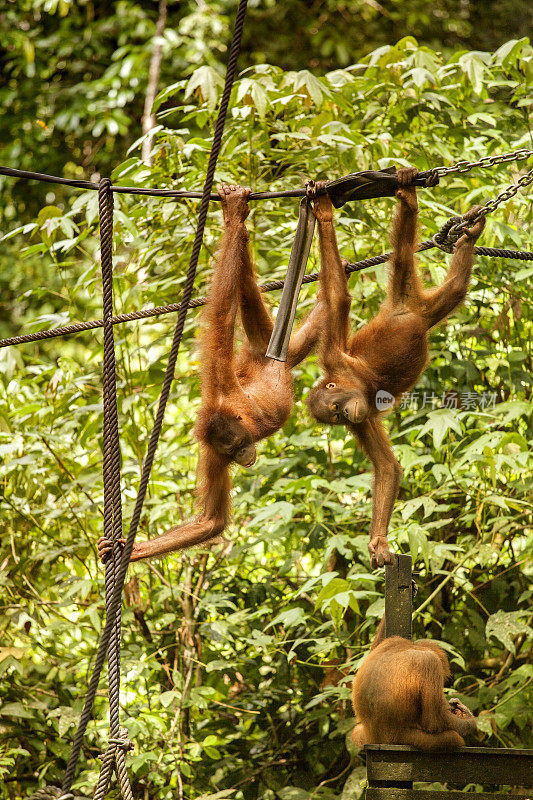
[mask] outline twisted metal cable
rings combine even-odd
[[[201,247],[216,165],[222,142],[222,136],[232,87],[235,75],[247,5],[247,0],[239,0],[224,88],[218,114],[199,213],[196,233],[181,303],[155,421],[142,470],[137,498],[126,542],[119,566],[109,611],[102,633],[78,728],[76,732],[62,787],[65,792],[71,787],[85,731],[90,718],[102,667],[105,661],[109,641],[115,625],[115,609],[120,608],[123,586],[144,502],[151,470],[160,434],[165,411],[174,375],[174,371],[188,308],[191,297]]]
[[[488,168],[500,163],[526,160],[533,156],[533,151],[524,147],[517,150],[502,154],[484,157],[476,161],[461,160],[451,165],[435,167],[429,171],[433,174],[433,183],[427,183],[428,186],[435,185],[440,177],[450,174],[468,172],[475,168]],[[69,179],[36,172],[0,166],[0,175],[18,178],[66,185],[76,188],[92,190],[98,190],[99,184],[92,181]],[[203,199],[203,192],[184,190],[163,189],[120,186],[113,185],[111,189],[114,193],[166,197],[181,199],[189,198],[198,199]],[[303,197],[307,193],[304,188],[289,190],[252,192],[249,199],[256,200],[289,197]],[[217,201],[221,199],[220,195],[213,193],[208,199]]]

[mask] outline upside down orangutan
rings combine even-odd
[[[327,194],[316,198],[314,208],[318,223],[321,257],[320,296],[326,310],[325,325],[321,338],[320,355],[323,377],[307,398],[310,411],[317,420],[329,424],[342,424],[354,434],[374,467],[373,504],[369,548],[373,568],[394,562],[388,547],[387,535],[394,502],[398,492],[401,471],[380,418],[383,411],[379,400],[390,400],[389,408],[402,393],[411,389],[425,369],[428,359],[427,332],[457,307],[466,297],[473,262],[474,244],[484,227],[484,218],[474,224],[457,242],[446,279],[439,288],[423,289],[415,264],[417,197],[413,181],[417,174],[416,168],[406,168],[397,172],[399,187],[396,193],[399,203],[392,230],[393,255],[387,295],[376,317],[353,334],[349,334],[349,314],[351,301],[345,269],[338,250],[333,219],[333,206]],[[474,207],[465,215],[473,218],[479,207]]]
[[[288,419],[293,402],[291,369],[305,358],[317,342],[323,323],[323,306],[319,301],[291,338],[287,360],[283,365],[264,356],[274,325],[256,282],[249,250],[249,237],[245,222],[249,212],[248,200],[250,189],[232,185],[219,187],[225,227],[203,316],[201,343],[201,387],[202,401],[195,432],[200,444],[198,471],[198,494],[202,509],[196,519],[172,528],[164,534],[148,541],[134,543],[131,561],[157,556],[207,542],[221,535],[229,520],[231,487],[230,469],[233,462],[248,468],[256,461],[255,443],[277,431]],[[236,320],[239,310],[246,341],[234,355],[234,337]],[[99,554],[105,560],[112,546],[107,539],[99,539]]]

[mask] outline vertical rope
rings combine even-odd
[[[107,177],[100,180],[99,191],[100,244],[103,302],[104,336],[103,381],[103,434],[104,538],[113,543],[114,533],[113,524],[115,511],[112,478],[113,437],[111,424],[112,406],[116,406],[115,368],[114,335],[108,323],[113,310],[112,279],[113,196],[110,188],[111,182]],[[119,689],[120,673],[119,663],[120,655],[120,632],[117,636],[117,614],[112,610],[112,598],[116,580],[117,557],[114,546],[105,566],[105,591],[106,617],[114,615],[115,627],[111,633],[109,649],[109,685],[110,731],[116,730],[119,723],[119,709],[117,699]],[[108,750],[104,758],[95,792],[105,797],[113,771],[114,759],[114,750]],[[120,614],[118,622],[120,631]]]
[[[113,325],[111,321],[113,314],[113,270],[112,253],[113,231],[113,197],[110,178],[102,178],[99,187],[99,201],[104,334],[103,393],[103,415],[104,419],[103,442],[104,514],[104,537],[114,543],[112,552],[106,563],[105,574],[106,616],[114,610],[115,624],[110,641],[108,660],[110,708],[110,737],[116,737],[119,733],[120,648],[120,635],[121,619],[120,608],[112,610],[112,600],[120,558],[120,551],[117,540],[122,537],[122,521],[120,475],[120,449],[116,389],[116,369]]]
[[[107,793],[113,771],[115,760],[115,747],[108,747],[108,749],[103,756],[103,762],[101,766],[98,781],[95,790],[94,797],[103,798]]]
[[[105,661],[108,645],[112,632],[116,627],[115,614],[120,611],[122,590],[142,510],[171,386],[189,304],[191,297],[201,248],[216,165],[222,144],[222,138],[241,42],[243,26],[247,8],[247,0],[239,0],[223,92],[215,128],[198,217],[198,221],[179,313],[175,329],[154,426],[143,465],[137,498],[126,542],[119,566],[111,602],[108,611],[78,727],[74,739],[62,786],[63,792],[69,791],[72,785],[85,731],[89,721],[102,667]]]
[[[100,244],[103,296],[104,348],[103,371],[103,404],[104,408],[103,443],[104,517],[104,536],[112,545],[111,554],[106,563],[105,576],[106,616],[115,621],[110,636],[108,670],[109,680],[110,732],[109,741],[95,791],[95,800],[103,800],[107,793],[119,750],[122,758],[119,780],[123,797],[131,798],[131,790],[125,764],[124,751],[116,742],[129,746],[126,733],[119,728],[121,613],[121,605],[112,606],[121,552],[118,541],[122,536],[122,518],[120,472],[120,447],[116,387],[116,368],[113,323],[113,265],[112,256],[113,234],[113,196],[110,179],[103,178],[99,185]]]

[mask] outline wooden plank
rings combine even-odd
[[[485,785],[533,786],[533,751],[498,748],[461,748],[455,751],[427,753],[403,746],[372,746],[365,747],[368,780],[370,785],[386,781],[394,783],[406,781],[451,782],[458,785],[473,783]]]
[[[408,639],[412,639],[412,560],[410,555],[397,555],[395,565],[385,567],[385,626],[386,636],[401,636]]]
[[[464,800],[468,800],[468,795],[474,800],[527,800],[532,796],[527,794],[491,793],[484,792],[480,793],[473,793],[461,791],[428,790],[406,789],[391,787],[368,787],[366,790],[365,800]]]
[[[523,757],[533,758],[533,749],[518,748],[484,747],[464,747],[455,751],[467,754],[476,754],[485,755],[507,753],[517,754]],[[415,754],[419,754],[421,751],[408,745],[381,744],[381,745],[370,744],[365,746],[365,752],[401,752]]]

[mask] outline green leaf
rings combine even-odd
[[[164,89],[158,93],[154,101],[152,112],[156,112],[160,108],[161,104],[180,91],[185,86],[185,82],[181,80],[175,83],[168,86]]]
[[[287,786],[277,791],[277,793],[281,800],[310,800],[313,795],[301,788],[293,786]]]
[[[477,94],[481,94],[483,89],[484,84],[483,80],[485,72],[485,65],[483,61],[477,53],[467,53],[459,59],[460,66],[467,75],[472,85],[473,89]]]
[[[264,88],[258,83],[254,83],[252,87],[251,96],[254,103],[257,109],[259,115],[261,119],[264,119],[267,111],[268,105],[268,100],[266,92]]]
[[[295,507],[294,504],[284,501],[277,501],[259,510],[252,519],[249,526],[256,526],[259,522],[263,522],[266,520],[272,520],[278,518],[284,523],[288,523],[291,519],[295,511]]]
[[[505,66],[515,61],[520,57],[521,53],[525,46],[529,45],[529,39],[526,37],[517,40],[515,39],[509,40],[496,50],[493,57],[495,63],[500,64]]]
[[[217,106],[218,94],[217,88],[223,87],[224,81],[217,71],[211,67],[207,66],[202,66],[194,71],[186,86],[185,93],[186,98],[192,95],[195,91],[199,92],[203,101],[207,103],[208,107],[212,110]]]
[[[347,592],[350,588],[350,585],[348,581],[342,578],[334,577],[325,585],[319,593],[316,599],[316,607],[320,607],[325,601],[329,600],[339,594]]]
[[[414,563],[420,553],[424,559],[427,568],[429,569],[429,548],[428,537],[422,528],[417,526],[410,526],[408,532],[408,537],[410,552]]]
[[[421,430],[419,435],[422,436],[426,433],[431,432],[433,437],[433,444],[436,449],[440,449],[443,441],[448,431],[454,431],[460,435],[462,430],[457,410],[443,408],[433,411],[428,414],[428,420]]]
[[[159,694],[159,700],[161,704],[164,708],[168,708],[174,701],[179,701],[181,696],[179,692],[173,691],[167,691]]]
[[[294,85],[295,92],[304,87],[308,92],[315,105],[320,106],[322,103],[324,94],[330,94],[329,90],[310,72],[307,70],[301,70],[295,74]]]
[[[290,628],[303,622],[306,617],[305,613],[302,608],[296,607],[282,612],[276,616],[272,622],[265,628],[267,630],[277,624],[281,624],[286,628]]]
[[[426,69],[421,67],[415,67],[411,72],[411,77],[415,85],[420,88],[424,86],[427,83],[434,83],[434,79],[430,72]]]
[[[504,644],[506,649],[515,655],[516,649],[513,637],[525,632],[528,639],[533,638],[533,628],[521,621],[526,612],[522,611],[510,612],[505,612],[500,610],[490,616],[486,624],[486,636],[488,640],[492,635]]]
[[[533,267],[527,267],[517,271],[514,275],[513,281],[517,282],[528,279],[533,275]]]
[[[19,702],[11,702],[3,705],[0,709],[0,716],[8,718],[10,717],[30,719],[34,718],[35,714]]]
[[[218,792],[199,795],[195,800],[225,800],[225,798],[231,797],[236,793],[237,789],[225,789]]]

